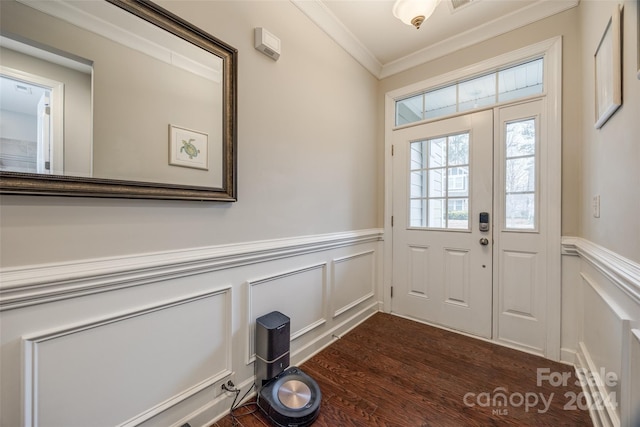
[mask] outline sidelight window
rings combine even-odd
[[[532,230],[536,228],[536,194],[537,190],[536,157],[536,119],[528,119],[506,123],[505,154],[505,217],[507,229]]]

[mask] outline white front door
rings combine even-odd
[[[393,131],[393,288],[392,311],[397,314],[411,317],[488,338],[492,335],[492,262],[493,154],[493,112],[489,110]],[[481,230],[480,218],[485,219],[485,212],[488,217],[487,230]]]
[[[549,340],[554,332],[557,309],[550,304],[557,289],[557,259],[549,248],[555,237],[552,224],[559,210],[549,202],[559,183],[549,180],[557,160],[551,153],[559,151],[549,146],[543,99],[538,99],[393,131],[393,199],[392,312],[497,341],[541,355],[550,354]],[[481,218],[488,217],[488,229],[483,229]]]

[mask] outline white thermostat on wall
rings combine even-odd
[[[262,27],[255,28],[254,36],[255,38],[255,48],[271,58],[277,61],[280,56],[281,50],[281,44],[280,39],[275,36]]]

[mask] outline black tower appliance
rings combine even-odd
[[[289,367],[290,353],[290,318],[278,311],[274,311],[256,319],[256,354],[255,369],[257,394],[257,405],[273,425],[281,427],[303,427],[311,425],[318,417],[321,399],[321,392],[317,382],[297,367]]]

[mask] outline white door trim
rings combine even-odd
[[[385,93],[385,165],[384,236],[383,297],[383,308],[385,312],[391,312],[392,260],[393,238],[391,220],[393,209],[393,194],[392,133],[395,128],[395,101],[432,87],[441,85],[468,77],[535,56],[544,56],[545,94],[544,98],[548,120],[548,134],[549,148],[547,152],[548,172],[546,179],[550,182],[561,182],[562,129],[561,125],[562,105],[562,37],[555,37],[487,60],[456,71],[438,76]],[[556,361],[560,359],[561,257],[561,185],[551,186],[546,194],[540,195],[547,200],[548,212],[549,237],[547,243],[548,264],[547,277],[547,331],[545,357]],[[416,122],[421,125],[427,121]]]
[[[0,74],[13,79],[48,88],[51,92],[50,100],[51,112],[51,131],[52,152],[50,160],[52,166],[49,173],[59,174],[63,174],[64,168],[64,83],[47,78],[4,66],[0,66]]]

